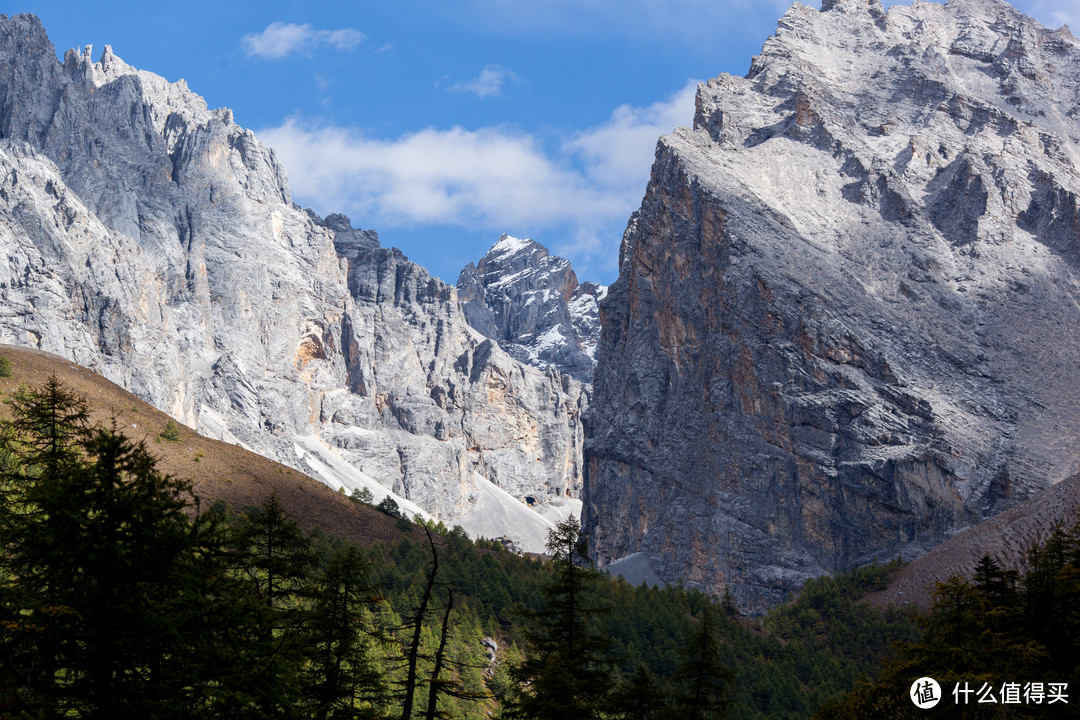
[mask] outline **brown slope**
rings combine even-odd
[[[64,358],[36,350],[0,344],[0,354],[10,359],[13,377],[0,379],[0,391],[6,399],[22,385],[38,388],[53,374],[67,387],[87,399],[95,424],[113,425],[130,438],[143,441],[152,454],[158,458],[158,468],[171,475],[191,480],[202,506],[206,507],[218,500],[224,500],[237,510],[262,503],[272,494],[277,494],[289,514],[308,531],[319,529],[347,540],[366,545],[378,542],[388,545],[404,536],[393,519],[368,506],[359,506],[315,479],[239,447],[198,435],[194,430],[178,423],[182,439],[178,442],[163,441],[158,437],[171,418],[105,378]],[[0,405],[0,416],[8,415],[7,405]]]
[[[987,553],[1004,568],[1022,570],[1027,567],[1027,555],[1032,546],[1045,540],[1055,525],[1072,526],[1080,509],[1080,474],[1071,477],[1043,491],[1026,501],[954,536],[900,571],[886,589],[868,595],[867,600],[882,609],[891,603],[898,606],[913,604],[924,610],[930,607],[934,585],[955,576],[971,578],[976,564]]]

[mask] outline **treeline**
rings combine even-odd
[[[933,678],[940,685],[939,703],[933,710],[936,718],[1074,717],[1080,698],[1080,520],[1068,530],[1056,526],[1046,541],[1031,549],[1027,571],[1004,570],[988,554],[975,566],[972,581],[956,577],[937,586],[931,611],[919,620],[921,637],[905,644],[874,681],[863,679],[851,692],[824,705],[815,717],[829,719],[880,717],[916,717],[927,711],[918,709],[909,697],[913,682],[923,677]]]
[[[21,390],[9,400],[13,417],[0,428],[0,713],[0,718],[301,718],[384,717],[402,687],[394,685],[399,675],[373,662],[390,639],[389,611],[370,582],[369,561],[356,547],[322,548],[288,519],[277,501],[234,518],[223,512],[184,513],[192,499],[188,483],[159,473],[149,452],[111,428],[90,427],[87,404],[52,379],[39,390]]]
[[[639,586],[578,566],[586,579],[584,592],[576,595],[583,608],[597,610],[585,613],[587,630],[605,640],[605,680],[598,684],[613,693],[598,703],[609,708],[606,717],[663,717],[686,687],[678,677],[688,649],[704,624],[715,641],[716,663],[733,674],[724,684],[728,695],[728,717],[750,720],[769,718],[809,718],[823,701],[854,686],[858,679],[881,664],[896,643],[917,638],[912,611],[879,611],[861,600],[870,591],[884,588],[900,562],[866,567],[846,575],[810,580],[798,598],[758,619],[741,617],[730,597],[717,599],[699,592],[678,587],[654,588]],[[496,544],[470,541],[460,529],[449,532],[439,571],[462,595],[463,611],[510,648],[511,665],[526,655],[528,634],[537,632],[538,616],[551,604],[550,589],[559,585],[558,562],[539,563],[504,551]],[[397,606],[415,597],[425,553],[423,540],[406,538],[385,552],[385,560],[376,563],[379,580]],[[616,715],[620,702],[643,686],[659,702],[639,715]],[[499,665],[501,681],[491,688],[500,699],[517,685],[516,680],[503,675],[506,665]]]
[[[807,718],[823,699],[851,688],[860,673],[880,662],[894,641],[914,638],[909,615],[877,613],[857,599],[884,581],[895,567],[869,568],[846,578],[814,580],[798,600],[757,621],[741,618],[730,597],[718,600],[686,589],[636,587],[588,568],[577,523],[564,523],[553,533],[546,563],[518,556],[493,543],[471,541],[459,528],[424,527],[402,520],[403,539],[389,547],[358,548],[332,537],[304,534],[276,500],[236,513],[220,504],[194,512],[190,485],[159,473],[149,452],[112,428],[92,427],[85,402],[52,380],[38,390],[22,390],[9,399],[11,419],[0,425],[0,718],[463,718]],[[485,635],[499,646],[493,662],[486,656]]]

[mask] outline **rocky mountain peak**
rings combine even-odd
[[[960,530],[1080,470],[1077,350],[1069,329],[1080,322],[1080,113],[1080,43],[1066,33],[1049,30],[999,0],[955,0],[882,9],[876,2],[837,0],[819,10],[795,4],[743,78],[722,75],[699,86],[694,124],[661,139],[646,196],[625,233],[618,278],[607,302],[586,447],[586,519],[601,565],[639,553],[664,580],[680,579],[716,591],[729,586],[747,607],[764,608],[816,574],[846,570],[877,558],[916,557]]]
[[[540,261],[549,256],[548,249],[534,240],[517,238],[504,233],[489,250],[481,260],[481,264],[495,269],[500,267],[505,268],[523,269]]]
[[[863,13],[868,13],[873,17],[879,17],[884,14],[884,9],[880,0],[822,0],[821,5],[821,12],[839,12],[848,13],[852,12]]]
[[[540,368],[554,368],[586,383],[591,381],[599,332],[599,314],[597,303],[606,294],[606,287],[592,283],[579,283],[568,260],[550,254],[544,246],[532,239],[520,239],[504,234],[475,265],[471,263],[462,270],[458,282],[458,294],[466,318],[475,329],[495,341],[516,360]]]
[[[521,364],[468,326],[453,289],[340,214],[321,218],[292,204],[284,170],[275,155],[225,109],[212,110],[185,85],[124,64],[108,47],[95,63],[90,50],[68,52],[61,64],[38,19],[26,15],[0,19],[0,245],[0,341],[46,350],[84,364],[210,437],[242,445],[346,490],[368,488],[378,499],[391,494],[409,513],[434,516],[478,535],[514,537],[523,547],[540,550],[554,520],[579,510],[584,387],[571,377]]]

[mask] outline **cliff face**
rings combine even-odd
[[[462,270],[457,286],[464,313],[472,327],[500,344],[503,349],[520,362],[543,369],[554,368],[585,383],[592,382],[600,327],[597,303],[608,292],[605,286],[587,282],[580,284],[568,260],[550,254],[544,246],[532,240],[503,235],[476,265],[471,263]]]
[[[337,214],[323,220],[292,205],[284,170],[252,133],[234,124],[230,110],[211,110],[185,86],[127,66],[107,48],[98,62],[70,50],[61,64],[36,17],[0,17],[0,298],[0,340],[59,353],[90,367],[204,433],[242,445],[347,489],[368,485],[380,496],[389,491],[447,522],[469,511],[482,494],[564,502],[580,492],[582,385],[557,371],[541,372],[515,361],[469,327],[458,306],[456,291]],[[523,524],[551,522],[527,511]]]
[[[585,520],[601,565],[641,552],[659,576],[716,591],[728,585],[748,610],[778,601],[809,577],[895,556],[917,557],[950,535],[1080,470],[1078,391],[1080,304],[1080,43],[1066,31],[1049,31],[998,0],[957,0],[884,10],[876,0],[833,0],[819,11],[795,4],[744,79],[723,75],[699,87],[694,125],[661,139],[645,200],[628,225],[621,252],[620,275],[602,306],[603,330],[586,439]]]

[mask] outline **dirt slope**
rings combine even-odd
[[[221,498],[238,510],[264,502],[272,493],[276,493],[291,516],[309,531],[317,528],[351,541],[363,544],[395,542],[403,536],[394,520],[370,507],[358,506],[325,485],[303,474],[236,446],[203,437],[179,423],[181,442],[168,442],[158,437],[169,421],[169,417],[108,380],[61,357],[35,350],[0,344],[0,353],[11,362],[12,378],[0,378],[0,393],[6,399],[22,385],[38,388],[53,374],[66,386],[87,399],[95,424],[114,425],[131,439],[142,440],[158,460],[158,468],[171,475],[192,480],[195,492],[204,508]],[[7,405],[0,405],[0,416],[8,415]]]
[[[923,609],[929,608],[934,585],[956,575],[970,578],[979,559],[988,553],[1004,568],[1023,570],[1026,566],[1028,552],[1033,545],[1045,540],[1056,523],[1068,527],[1074,523],[1080,510],[1080,475],[1075,475],[1045,490],[1023,503],[954,536],[908,566],[895,577],[886,590],[870,594],[867,598],[871,603],[883,608],[891,603],[898,606],[914,604]]]

